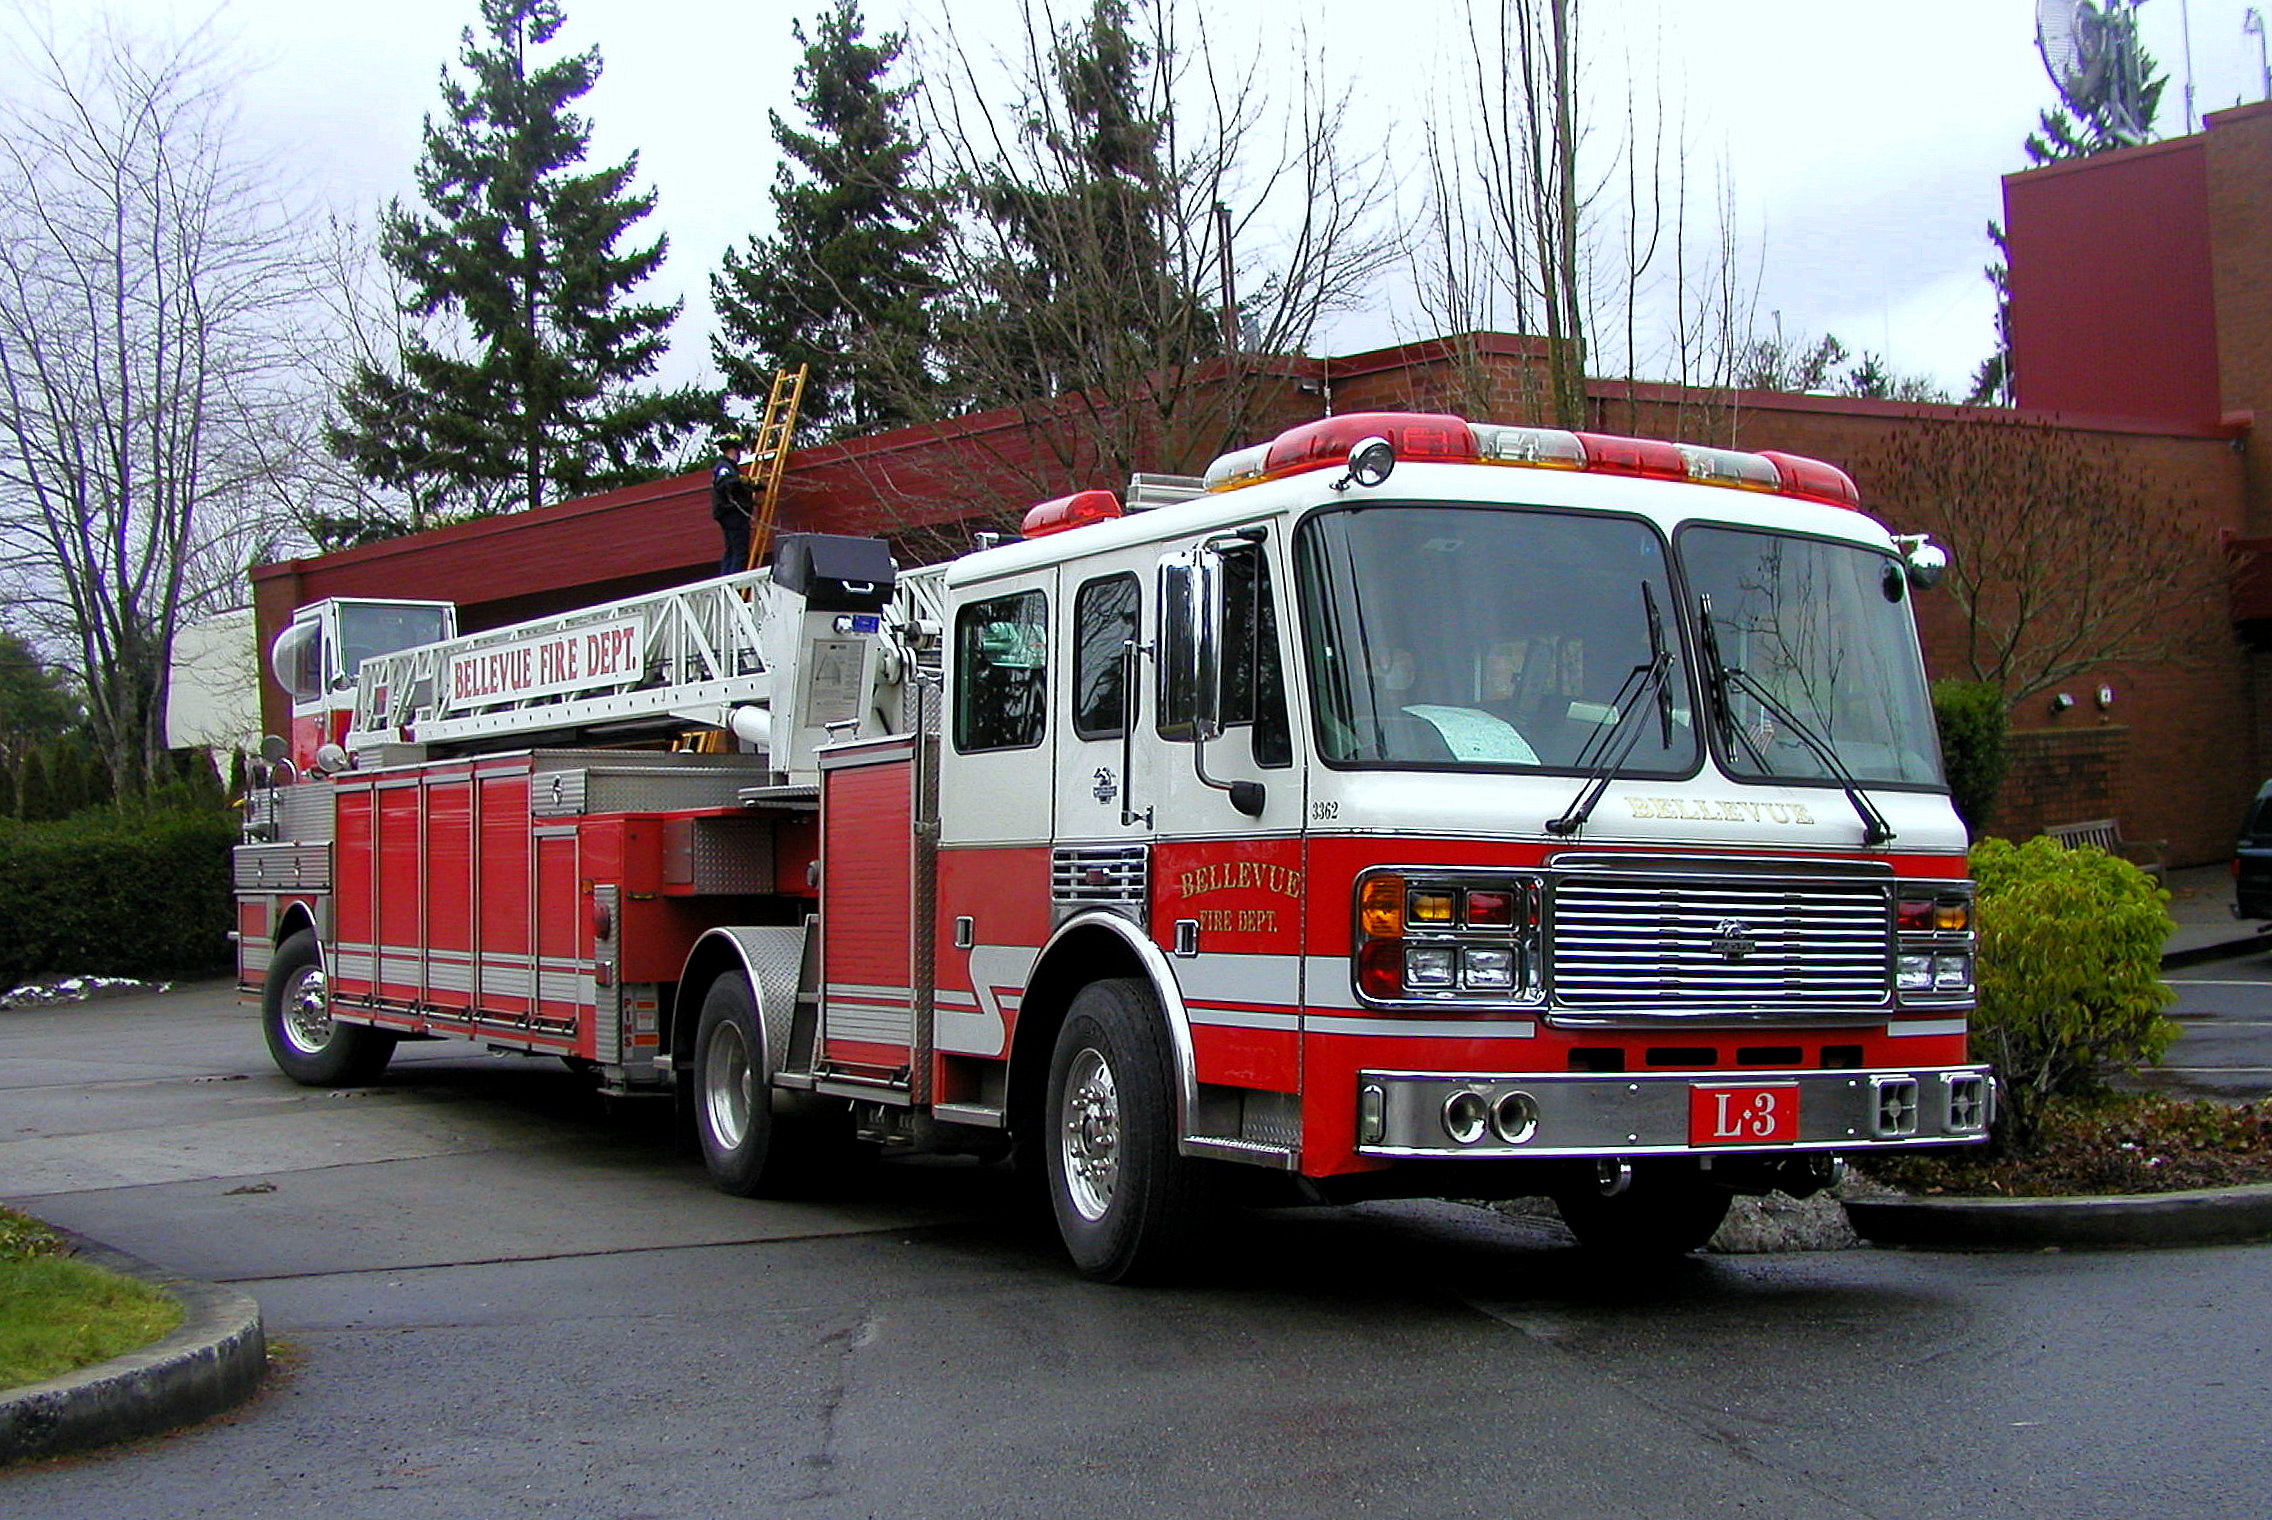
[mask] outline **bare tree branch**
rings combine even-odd
[[[0,113],[0,571],[30,630],[63,648],[85,691],[93,733],[115,779],[128,787],[159,774],[170,648],[183,621],[241,601],[246,556],[273,541],[274,462],[255,445],[305,394],[279,336],[279,315],[297,308],[306,283],[292,221],[272,200],[269,172],[233,149],[223,56],[207,31],[167,44],[129,38],[98,20],[74,47],[43,31],[31,42],[32,85]]]
[[[2011,705],[2113,662],[2188,664],[2203,656],[2209,634],[2186,610],[2222,600],[2226,571],[2218,543],[2186,502],[2147,483],[2109,449],[2044,424],[1978,420],[1903,432],[1873,462],[1882,510],[1948,544],[1952,562],[1945,582],[1964,620],[1963,658],[1968,676],[1997,685]]]

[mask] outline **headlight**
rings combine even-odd
[[[1536,876],[1483,872],[1425,876],[1408,871],[1375,871],[1360,879],[1356,892],[1355,984],[1368,1002],[1534,1003],[1543,1000],[1540,946],[1544,885]]]

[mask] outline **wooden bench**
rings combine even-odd
[[[2162,881],[2166,865],[2167,841],[2125,841],[2117,819],[2107,818],[2070,824],[2047,826],[2042,833],[2069,848],[2085,845],[2093,845],[2116,857],[2129,860],[2157,882]]]

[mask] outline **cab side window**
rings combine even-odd
[[[1223,555],[1225,615],[1222,634],[1223,720],[1226,733],[1240,727],[1250,728],[1253,762],[1266,768],[1291,765],[1292,749],[1274,601],[1266,556],[1257,548]],[[1158,732],[1163,739],[1186,740],[1193,736],[1194,693],[1190,690],[1190,570],[1172,559],[1161,566],[1159,657]]]
[[[1117,738],[1123,734],[1124,650],[1138,635],[1141,585],[1134,574],[1121,574],[1084,583],[1075,596],[1074,619],[1073,727],[1081,739]]]
[[[1046,731],[1047,689],[1047,603],[1039,590],[1008,594],[965,605],[956,615],[955,636],[954,742],[959,753],[1032,747],[1041,743]]]
[[[324,695],[326,684],[324,677],[324,654],[320,623],[312,620],[293,625],[274,645],[271,664],[272,672],[297,704],[313,701]]]
[[[1277,620],[1267,561],[1260,549],[1226,556],[1225,727],[1251,726],[1254,763],[1264,767],[1283,767],[1291,764],[1291,742],[1277,629]]]

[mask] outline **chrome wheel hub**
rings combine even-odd
[[[308,967],[302,970],[285,992],[282,1007],[282,1032],[294,1051],[307,1055],[322,1054],[332,1039],[333,1023],[329,1010],[326,973],[319,967]]]
[[[1068,1199],[1084,1220],[1099,1221],[1111,1207],[1116,1187],[1121,1132],[1116,1083],[1111,1067],[1094,1048],[1080,1051],[1069,1070],[1062,1115],[1061,1156]]]
[[[704,1110],[712,1137],[724,1150],[737,1150],[748,1136],[753,1100],[753,1074],[747,1042],[738,1023],[721,1022],[712,1034],[702,1074]]]

